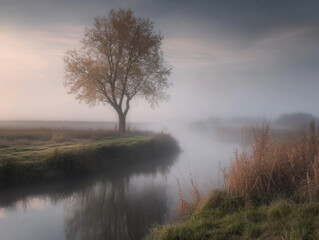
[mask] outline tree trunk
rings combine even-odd
[[[118,114],[119,120],[119,132],[121,133],[125,133],[126,131],[126,115],[122,113],[120,113]]]

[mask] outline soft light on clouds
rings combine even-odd
[[[96,0],[88,1],[4,0],[0,9],[0,94],[0,119],[35,120],[85,120],[110,121],[118,119],[112,108],[108,106],[89,107],[83,103],[79,104],[62,85],[64,72],[63,55],[67,49],[79,48],[84,29],[91,26],[95,16],[105,16],[111,8],[131,8],[137,16],[148,17],[155,22],[155,28],[164,34],[163,48],[165,58],[173,68],[171,79],[174,84],[169,90],[171,101],[153,110],[142,100],[134,101],[128,117],[130,121],[149,121],[171,119],[195,119],[212,115],[278,115],[284,112],[294,112],[305,111],[318,116],[319,111],[316,105],[319,73],[319,16],[317,12],[319,1],[262,1],[246,0],[238,2],[232,2],[221,0],[179,1],[135,0],[106,1]]]
[[[0,53],[1,51],[0,60],[0,64],[1,68],[0,75],[1,82],[8,81],[22,81],[35,73],[43,70],[48,67],[48,62],[46,58],[41,56],[38,52],[34,47],[32,41],[27,41],[29,40],[22,37],[24,36],[20,34],[2,27],[0,27]]]
[[[192,67],[196,66],[234,63],[250,61],[254,61],[255,57],[252,52],[247,51],[243,51],[240,49],[232,49],[225,46],[217,42],[212,41],[208,42],[206,40],[199,38],[172,38],[164,41],[163,48],[167,55],[168,61],[176,67]]]
[[[2,208],[0,208],[0,219],[2,219],[6,217],[6,214],[4,209]]]

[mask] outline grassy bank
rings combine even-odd
[[[0,130],[0,186],[6,186],[10,184],[18,184],[51,180],[65,178],[76,177],[95,173],[112,171],[121,167],[135,164],[142,161],[155,161],[159,158],[175,154],[180,150],[176,142],[171,136],[166,134],[136,133],[129,133],[124,135],[120,135],[114,132],[104,131],[80,131],[58,130],[48,130],[41,129],[37,130]]]
[[[161,227],[153,227],[146,239],[180,240],[213,239],[319,239],[319,142],[318,131],[312,122],[308,132],[285,140],[278,139],[270,132],[268,127],[264,126],[258,133],[251,149],[240,153],[236,153],[232,162],[228,168],[224,170],[224,185],[223,189],[213,191],[207,197],[199,198],[198,190],[194,184],[193,202],[188,203],[181,197],[179,206],[180,218],[178,222]]]
[[[204,240],[209,239],[218,240],[241,239],[272,239],[285,240],[319,239],[319,202],[309,202],[297,203],[288,199],[284,200],[274,200],[271,204],[251,205],[247,205],[244,199],[233,196],[225,191],[215,190],[207,196],[196,208],[192,214],[184,216],[179,222],[164,226],[153,227],[150,234],[145,238],[148,240]]]

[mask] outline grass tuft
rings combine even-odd
[[[225,171],[225,186],[228,192],[254,202],[269,202],[276,198],[285,198],[290,197],[302,200],[309,200],[318,199],[319,195],[319,157],[318,153],[319,145],[319,141],[316,128],[313,123],[310,126],[309,133],[284,141],[280,141],[273,136],[269,130],[268,126],[263,127],[260,134],[255,140],[251,152],[245,151],[240,154],[236,153],[234,160],[230,165],[229,169]]]

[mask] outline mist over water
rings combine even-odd
[[[27,240],[40,239],[64,239],[68,240],[81,239],[139,239],[145,235],[151,225],[167,223],[176,219],[179,197],[177,181],[180,182],[183,197],[187,200],[191,200],[192,178],[197,184],[202,195],[212,189],[223,186],[223,168],[227,168],[234,155],[235,151],[249,148],[255,133],[254,128],[260,127],[264,124],[269,124],[276,135],[282,138],[305,131],[311,120],[318,124],[318,119],[314,116],[307,114],[300,113],[296,114],[284,115],[277,119],[269,120],[262,118],[239,117],[235,118],[210,118],[191,122],[183,121],[160,124],[152,123],[128,123],[130,130],[146,130],[158,132],[168,132],[176,138],[183,151],[177,156],[149,163],[141,163],[129,168],[124,168],[107,175],[100,175],[66,181],[39,184],[28,186],[11,188],[0,191],[0,234],[1,240],[21,239]],[[113,130],[117,127],[115,122],[102,122],[6,121],[0,121],[0,128],[63,129],[92,129],[96,130],[105,129]]]
[[[147,130],[167,131],[177,138],[183,152],[175,158],[162,160],[155,164],[142,164],[116,172],[107,176],[102,175],[64,182],[60,182],[21,187],[11,188],[0,192],[0,231],[2,240],[17,239],[104,239],[140,239],[148,230],[151,225],[156,223],[161,224],[174,220],[176,216],[177,205],[179,198],[178,194],[177,179],[179,180],[185,199],[191,200],[191,178],[196,181],[201,192],[205,193],[213,187],[222,186],[222,174],[221,167],[227,166],[236,148],[241,146],[237,143],[226,143],[215,138],[215,132],[211,129],[207,129],[205,136],[189,123],[170,123],[165,126],[152,124],[132,124],[132,128]],[[1,127],[26,128],[67,128],[72,127],[76,129],[114,129],[114,123],[44,122],[1,122]],[[23,223],[23,227],[19,226]]]
[[[165,63],[173,68],[169,80],[173,83],[166,92],[171,96],[169,101],[160,102],[160,106],[154,110],[145,99],[134,94],[127,117],[129,131],[141,130],[170,133],[179,142],[182,152],[174,158],[126,167],[107,175],[99,175],[66,181],[37,184],[0,190],[0,240],[36,240],[139,239],[145,235],[151,225],[167,223],[175,219],[179,196],[178,181],[185,200],[191,200],[192,180],[196,182],[201,193],[206,194],[210,189],[223,186],[223,168],[227,168],[236,151],[249,150],[259,127],[269,124],[273,134],[280,140],[308,131],[310,121],[319,126],[318,90],[319,60],[319,1],[268,1],[245,0],[240,1],[206,0],[188,1],[146,0],[67,0],[0,0],[0,129],[33,129],[114,130],[118,128],[116,111],[103,101],[92,108],[69,93],[63,84],[66,71],[64,59],[67,49],[80,49],[85,28],[93,27],[94,18],[106,16],[111,9],[131,9],[135,16],[149,19],[154,22],[154,31],[159,31],[164,36],[160,46]]]

